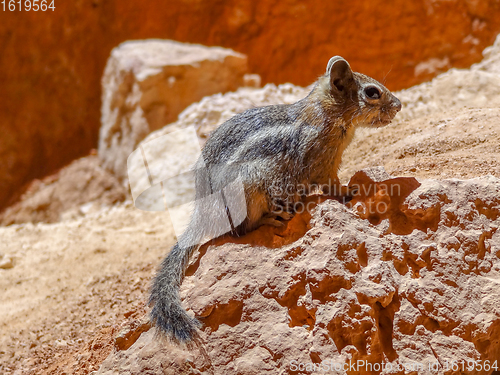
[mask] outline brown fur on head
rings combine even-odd
[[[329,110],[341,115],[346,123],[356,126],[373,127],[378,127],[388,125],[401,108],[401,102],[386,88],[380,83],[372,78],[360,73],[352,72],[351,68],[346,60],[339,56],[335,56],[330,59],[327,66],[326,74],[320,78],[317,88],[321,91],[324,96],[331,98],[328,102]]]

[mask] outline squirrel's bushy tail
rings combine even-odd
[[[179,342],[188,342],[197,336],[197,329],[201,324],[195,319],[190,317],[182,307],[179,295],[179,289],[190,257],[194,250],[201,244],[204,239],[210,239],[226,232],[228,217],[225,209],[219,209],[226,206],[223,198],[218,198],[217,193],[209,199],[204,199],[212,194],[212,188],[204,168],[198,168],[196,178],[196,197],[194,210],[189,224],[184,233],[179,237],[177,242],[162,263],[159,271],[154,279],[149,300],[152,310],[150,314],[152,323],[156,325],[161,332]]]
[[[153,306],[150,314],[152,322],[164,333],[168,336],[179,342],[190,342],[196,335],[196,330],[200,324],[196,319],[190,317],[182,307],[179,295],[179,290],[189,258],[197,245],[182,248],[178,241],[163,262],[160,270],[154,279],[149,300],[149,304]]]

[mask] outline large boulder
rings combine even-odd
[[[147,40],[126,42],[113,49],[105,69],[102,81],[102,114],[98,153],[104,167],[123,179],[126,175],[126,161],[129,155],[146,135],[175,120],[180,112],[190,104],[198,101],[205,96],[221,92],[233,91],[244,84],[244,76],[247,71],[247,61],[246,56],[224,48],[185,44],[172,41]]]

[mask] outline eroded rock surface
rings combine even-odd
[[[194,259],[181,288],[184,305],[203,322],[202,345],[190,352],[155,339],[152,329],[142,334],[129,349],[115,351],[102,365],[98,374],[137,373],[147,368],[152,373],[170,373],[261,374],[292,373],[298,363],[351,363],[359,360],[398,367],[412,364],[425,366],[470,360],[494,361],[500,358],[500,187],[500,179],[488,176],[467,180],[418,180],[411,178],[392,178],[372,181],[373,172],[357,173],[350,182],[360,187],[360,194],[347,206],[332,199],[325,200],[314,209],[310,221],[307,215],[296,215],[281,232],[263,227],[239,239],[225,238],[204,246]],[[304,236],[288,245],[276,247],[274,237],[283,237],[287,230],[296,231],[304,222],[309,223]],[[366,368],[359,367],[348,374],[367,374]],[[464,374],[486,374],[492,371],[468,371]],[[305,368],[296,373],[309,374],[314,372]],[[383,374],[401,373],[384,369]],[[445,374],[442,366],[436,374]]]

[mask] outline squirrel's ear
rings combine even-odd
[[[339,92],[342,92],[349,88],[353,84],[354,80],[352,71],[347,61],[339,56],[333,56],[329,61],[327,67],[327,73],[330,77],[330,82],[332,90],[335,90]]]

